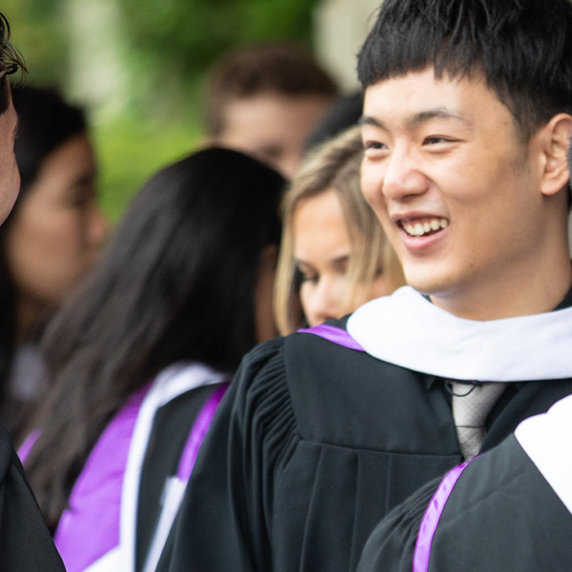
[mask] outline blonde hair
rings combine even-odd
[[[351,252],[347,274],[347,290],[342,302],[344,308],[350,309],[357,286],[372,284],[382,271],[392,292],[406,283],[397,257],[373,211],[361,193],[360,176],[363,148],[359,127],[354,127],[322,145],[306,159],[285,195],[282,202],[283,231],[275,289],[275,315],[280,334],[285,335],[297,330],[303,317],[296,280],[293,220],[295,211],[300,202],[333,189],[340,201],[349,236]]]

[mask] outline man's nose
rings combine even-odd
[[[420,163],[415,152],[406,146],[395,148],[387,160],[382,189],[384,196],[392,200],[402,201],[408,197],[418,195],[426,191],[428,187],[428,179],[420,170]]]

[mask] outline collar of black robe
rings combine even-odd
[[[391,296],[377,299],[364,305],[351,315],[347,323],[347,331],[369,354],[378,359],[416,371],[445,378],[464,380],[517,382],[547,379],[564,379],[572,377],[572,290],[554,312],[485,322],[461,319],[434,305],[410,287],[403,287]]]

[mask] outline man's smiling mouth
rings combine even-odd
[[[449,226],[449,220],[441,217],[425,217],[421,218],[417,218],[408,220],[403,220],[399,221],[399,224],[404,231],[411,237],[418,237],[429,236],[443,230]]]

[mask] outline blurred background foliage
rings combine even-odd
[[[278,39],[291,39],[311,44],[314,8],[319,0],[4,0],[2,8],[11,23],[14,42],[25,57],[29,71],[26,83],[55,86],[72,100],[88,106],[95,140],[100,159],[102,204],[112,220],[117,221],[132,195],[155,170],[189,152],[199,144],[202,136],[201,97],[205,71],[222,52],[238,44]]]

